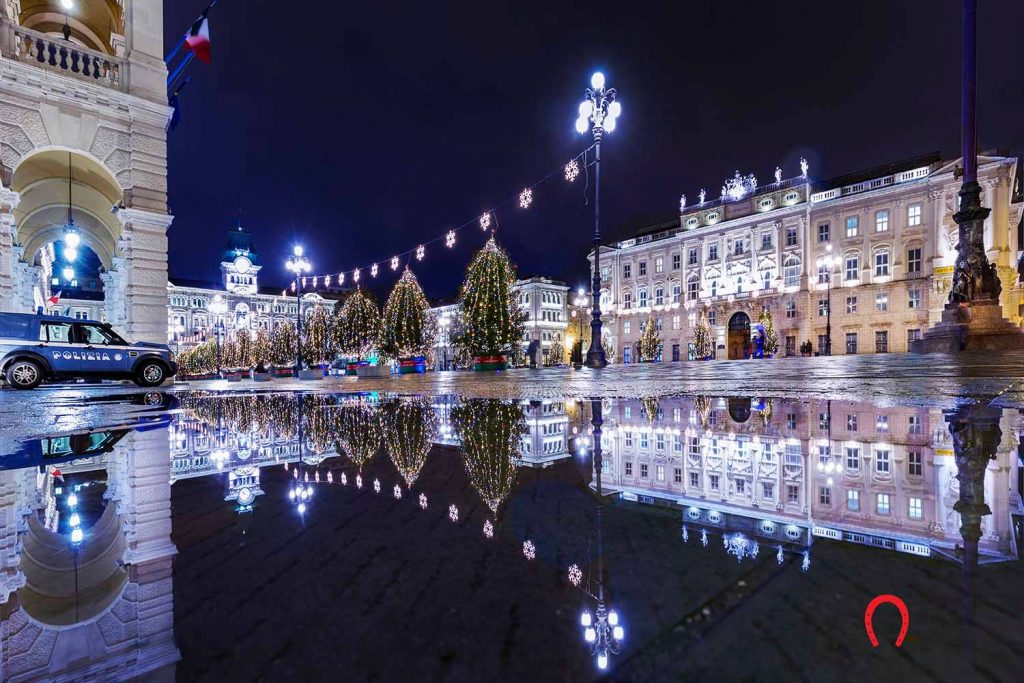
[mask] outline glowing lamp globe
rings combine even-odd
[[[581,624],[583,627],[587,627],[591,626],[592,621],[591,614],[585,611],[581,615]]]
[[[75,249],[80,245],[80,235],[75,230],[69,230],[64,233],[63,241],[68,248]]]
[[[617,611],[616,613],[614,610],[609,612],[608,617],[608,623],[612,626],[616,626],[619,622]]]
[[[74,507],[78,504],[78,499],[76,494],[72,493],[72,494],[68,496],[67,503],[69,507]]]
[[[293,253],[295,257],[300,257],[303,255],[304,251],[302,246],[300,245],[295,245],[293,249]]]
[[[607,668],[608,662],[608,658],[606,654],[603,653],[597,656],[597,665],[599,669],[603,670]]]
[[[613,630],[613,638],[620,641],[624,639],[624,630],[622,626],[615,626]]]
[[[63,269],[63,276],[66,280],[70,281],[74,279],[75,275],[74,270],[69,267]]]
[[[621,113],[622,108],[621,103],[617,101],[614,101],[609,105],[608,110],[609,116],[613,118],[617,118]]]
[[[79,527],[81,523],[80,517],[76,512],[70,516],[69,522],[70,526],[75,527]]]
[[[591,100],[587,99],[580,103],[579,108],[579,114],[580,118],[585,118],[589,117],[592,113],[594,108],[594,104]]]
[[[616,119],[613,117],[608,117],[604,123],[604,127],[607,132],[613,132],[616,126]]]
[[[586,118],[582,117],[577,119],[575,127],[578,133],[582,134],[587,132],[588,128],[588,123]]]
[[[84,536],[84,534],[81,528],[76,528],[72,530],[70,538],[73,543],[82,543]]]
[[[70,247],[64,247],[63,254],[66,261],[71,262],[75,261],[77,258],[77,249]]]
[[[306,506],[305,503],[300,503],[298,506],[298,511],[300,515],[304,514],[306,510]]]
[[[605,78],[602,72],[596,72],[592,75],[591,82],[591,86],[596,90],[600,90],[604,88],[605,84]]]
[[[65,10],[69,10],[73,9],[74,5],[73,0],[61,0],[61,4],[62,6]]]
[[[588,627],[585,631],[584,637],[587,643],[593,643],[596,639],[596,630],[592,627]]]

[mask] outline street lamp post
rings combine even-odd
[[[587,354],[586,365],[592,368],[606,367],[607,361],[602,344],[601,329],[600,291],[601,285],[600,256],[601,241],[600,234],[599,195],[600,177],[600,146],[604,131],[613,132],[616,126],[616,120],[621,112],[621,105],[616,99],[616,89],[605,89],[605,76],[600,72],[595,72],[591,79],[591,88],[585,89],[585,98],[579,105],[579,117],[576,122],[576,129],[581,134],[586,133],[588,129],[592,130],[595,143],[594,228],[593,238],[594,264],[591,295],[593,299],[592,319],[591,323],[592,335],[590,347]]]
[[[224,329],[222,317],[227,310],[227,304],[219,293],[213,299],[209,305],[209,310],[215,317],[214,329],[216,342],[217,375],[220,377],[222,372],[221,363],[221,339]]]
[[[838,262],[838,258],[832,255],[832,244],[826,246],[826,255],[822,257],[818,260],[819,273],[823,268],[825,271],[825,279],[827,286],[826,317],[826,332],[825,351],[824,355],[828,356],[832,355],[831,324],[831,281],[833,269]]]
[[[293,255],[289,257],[285,267],[295,275],[294,287],[296,292],[297,309],[296,318],[296,353],[295,376],[298,377],[302,367],[301,342],[302,328],[301,305],[302,283],[301,274],[311,270],[312,264],[303,254],[303,248],[300,244],[293,247]]]

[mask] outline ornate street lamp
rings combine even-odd
[[[300,244],[293,247],[293,255],[289,257],[285,267],[295,275],[294,286],[297,304],[296,323],[296,353],[295,374],[297,378],[302,368],[301,343],[302,339],[301,297],[302,291],[302,273],[308,273],[312,267],[311,263],[304,255],[304,250]]]
[[[825,350],[824,355],[828,356],[832,355],[831,332],[831,282],[833,269],[839,262],[839,258],[832,255],[832,244],[826,246],[826,255],[818,259],[819,279],[823,270],[827,289],[826,316],[826,333]]]
[[[594,265],[591,295],[593,299],[591,344],[587,354],[586,365],[593,368],[606,367],[607,361],[602,344],[601,329],[600,291],[601,285],[600,256],[601,241],[600,235],[599,200],[600,170],[600,146],[604,131],[613,132],[616,126],[616,120],[621,112],[621,105],[616,99],[616,89],[605,89],[605,76],[600,72],[595,72],[591,79],[591,88],[586,89],[585,98],[579,105],[579,117],[576,122],[576,129],[581,135],[592,129],[595,143],[595,179],[594,194],[595,220],[593,237],[594,255]]]

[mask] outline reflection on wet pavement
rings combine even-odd
[[[1019,616],[1024,521],[1021,412],[961,401],[943,409],[856,401],[696,396],[532,401],[363,393],[153,394],[144,416],[98,429],[76,429],[5,443],[0,483],[0,587],[2,680],[161,678],[189,680],[438,679],[454,680],[595,679],[604,671],[620,679],[1009,679],[1021,668]],[[895,648],[900,613],[885,604],[873,616],[879,647],[868,642],[863,611],[882,593],[900,597],[911,615],[907,640]]]

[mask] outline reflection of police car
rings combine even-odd
[[[174,356],[167,345],[144,342],[128,343],[113,331],[109,324],[60,316],[36,314],[0,313],[0,372],[10,385],[19,389],[32,389],[45,379],[131,379],[140,386],[158,386],[178,371]]]

